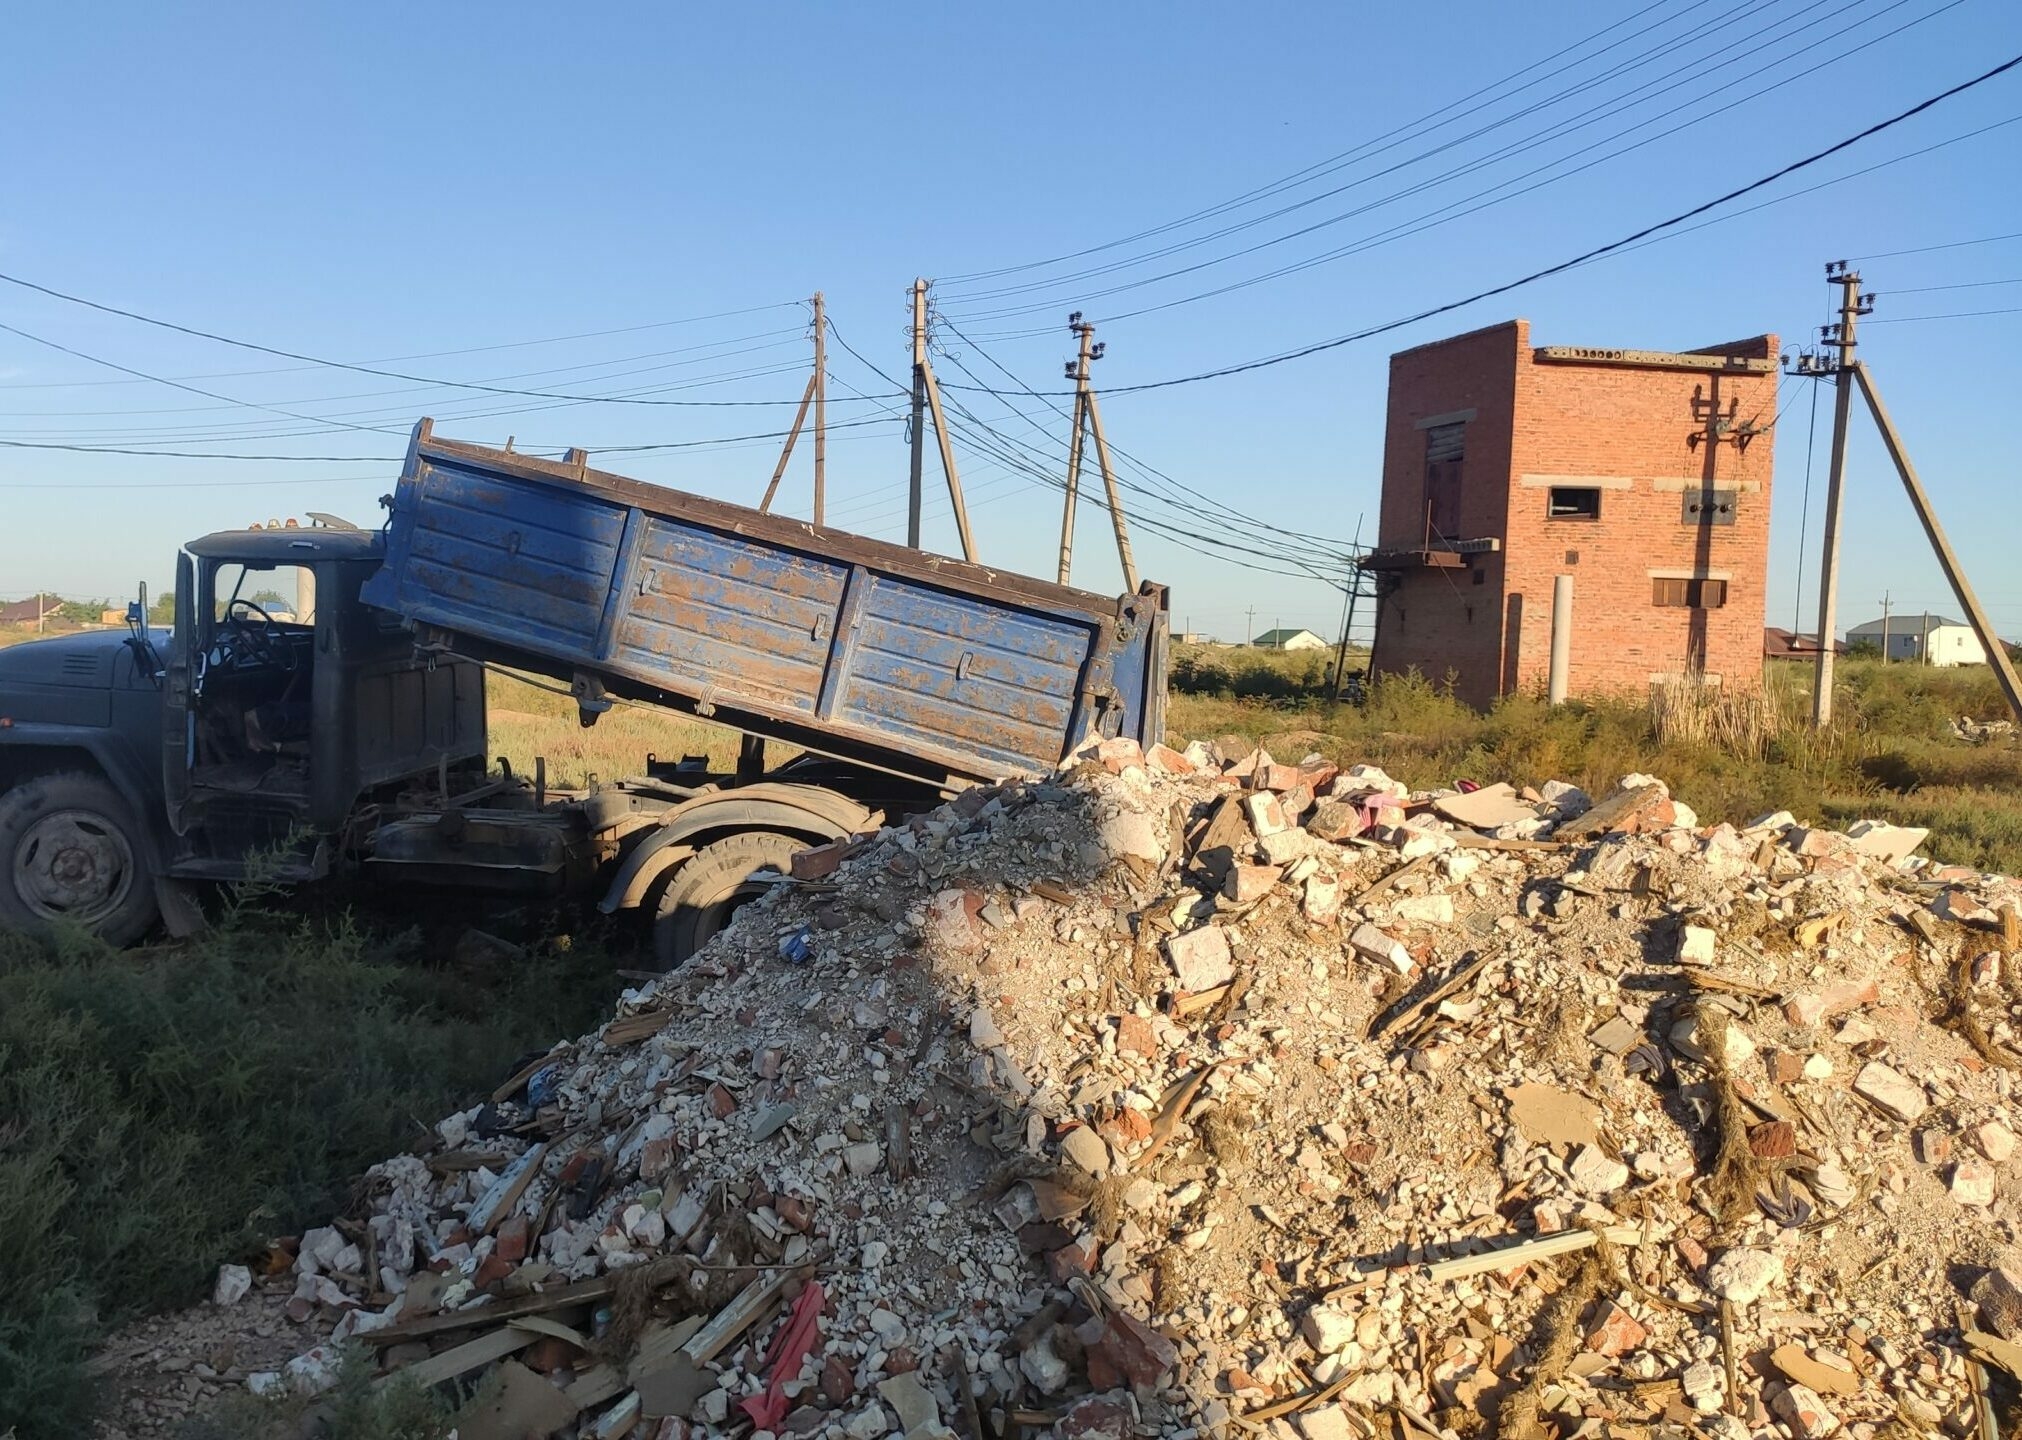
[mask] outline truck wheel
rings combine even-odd
[[[769,887],[753,878],[762,872],[789,873],[792,857],[809,843],[786,835],[760,832],[734,835],[705,846],[680,865],[662,893],[653,929],[655,959],[660,968],[670,970],[687,961],[728,923],[737,908]]]
[[[64,922],[81,926],[113,945],[125,946],[141,938],[158,919],[152,876],[138,827],[127,805],[107,782],[90,774],[64,773],[33,778],[0,797],[0,924],[36,931]]]

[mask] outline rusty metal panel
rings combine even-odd
[[[507,616],[523,636],[585,659],[594,649],[625,524],[626,509],[591,496],[568,496],[470,469],[432,464],[414,490],[407,523],[401,533],[400,600],[426,606],[430,621],[452,627],[471,620],[491,628]]]
[[[718,688],[727,696],[765,700],[799,713],[814,711],[834,636],[848,566],[657,518],[647,522],[642,546],[623,583],[611,660],[687,681],[691,688]]]
[[[914,745],[935,746],[955,742],[1009,774],[1055,762],[1076,707],[1078,683],[1092,646],[1088,628],[1040,615],[953,598],[891,577],[872,576],[848,649],[847,667],[837,690],[836,721],[873,729]]]

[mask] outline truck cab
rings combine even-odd
[[[217,533],[192,542],[178,556],[172,629],[62,636],[0,651],[0,923],[26,927],[71,921],[122,944],[149,930],[178,880],[317,879],[375,823],[385,803],[422,786],[437,794],[484,783],[485,717],[482,667],[448,657],[420,657],[398,619],[360,603],[357,592],[383,558],[379,534],[342,527],[292,527]]]

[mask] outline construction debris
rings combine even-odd
[[[774,886],[682,970],[628,994],[612,1024],[522,1069],[512,1090],[440,1123],[434,1148],[373,1167],[361,1212],[301,1237],[292,1270],[253,1282],[299,1315],[304,1360],[247,1378],[261,1390],[326,1383],[330,1340],[363,1341],[384,1370],[482,1391],[469,1433],[679,1437],[739,1430],[840,1440],[1134,1436],[1334,1440],[1372,1435],[1878,1435],[1892,1426],[1973,1434],[1977,1400],[1954,1306],[1978,1307],[1972,1354],[2011,1369],[2022,1332],[2014,1070],[1987,1060],[1956,1026],[1955,956],[1978,1036],[1997,1055],[2018,1049],[2022,966],[1999,920],[2022,886],[1917,858],[1903,831],[1821,832],[1776,815],[1748,827],[1703,826],[1660,780],[1637,775],[1597,802],[1565,785],[1415,794],[1378,770],[1193,745],[1145,760],[1114,740],[1054,780],[973,791],[880,836],[820,855],[821,891]]]

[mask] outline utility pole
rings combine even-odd
[[[825,495],[825,317],[823,295],[819,291],[812,297],[813,317],[814,367],[784,442],[781,453],[759,509],[762,513],[769,512],[811,406],[815,417],[814,454],[815,458],[813,524],[823,524]]]
[[[1251,648],[1254,644],[1254,619],[1256,612],[1255,607],[1251,606],[1246,611],[1246,637],[1245,648]]]
[[[1057,582],[1063,586],[1069,583],[1078,497],[1079,478],[1083,455],[1087,377],[1092,355],[1093,325],[1082,326],[1080,311],[1070,316],[1069,329],[1078,336],[1079,350],[1077,359],[1066,366],[1066,376],[1075,382],[1075,388],[1057,574]]]
[[[1103,357],[1105,346],[1092,342],[1095,326],[1075,311],[1069,318],[1069,329],[1078,339],[1078,358],[1065,366],[1066,377],[1076,383],[1057,581],[1065,585],[1070,573],[1080,474],[1085,456],[1084,431],[1093,438],[1127,592],[1134,593],[1139,589],[1139,578],[1129,540],[1119,490],[1104,433],[1096,394],[1091,385],[1091,362]]]
[[[1824,525],[1819,616],[1819,649],[1813,699],[1813,726],[1820,729],[1830,724],[1832,718],[1838,578],[1839,534],[1843,511],[1846,450],[1854,382],[1853,369],[1857,319],[1872,310],[1872,297],[1860,293],[1861,277],[1842,260],[1827,265],[1827,281],[1841,288],[1840,320],[1822,329],[1823,344],[1838,351],[1837,363],[1827,367],[1811,355],[1801,356],[1797,373],[1821,376],[1830,372],[1836,379],[1834,423]]]
[[[923,491],[926,341],[926,280],[918,277],[912,288],[912,315],[911,326],[912,348],[910,443],[910,478],[907,544],[917,550],[921,542]]]
[[[974,563],[976,552],[962,488],[937,384],[929,356],[928,333],[927,280],[918,278],[912,288],[912,422],[908,527],[908,544],[920,548],[924,458],[924,419],[930,414],[936,433],[938,447],[964,560]]]
[[[1888,663],[1890,650],[1890,619],[1891,607],[1890,592],[1886,591],[1882,603],[1882,663]]]
[[[815,427],[814,442],[813,522],[816,527],[823,527],[825,511],[825,315],[823,292],[818,290],[813,297],[814,352],[813,397]]]

